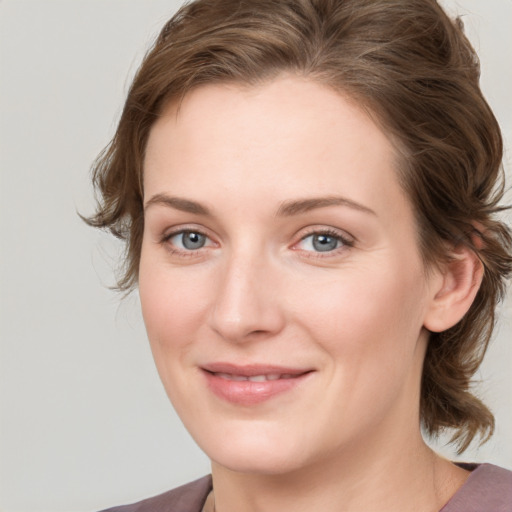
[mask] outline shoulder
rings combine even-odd
[[[207,497],[212,488],[211,476],[207,476],[164,493],[133,504],[106,509],[102,512],[152,512],[156,511],[161,512],[201,512],[202,508]]]
[[[512,512],[512,471],[490,464],[470,465],[460,464],[463,468],[473,470],[465,483],[440,512],[483,512],[487,511],[500,512]]]

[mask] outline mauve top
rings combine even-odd
[[[512,512],[512,471],[507,470],[491,464],[458,464],[465,469],[472,471],[465,483],[442,509],[440,512]],[[211,476],[207,476],[157,496],[139,502],[134,504],[111,508],[102,512],[201,512],[207,497],[212,489],[212,483]]]

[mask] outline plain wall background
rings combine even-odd
[[[148,45],[181,2],[176,0],[0,0],[0,248],[1,252],[0,383],[0,509],[4,512],[84,512],[139,499],[165,490],[209,472],[208,459],[196,448],[168,403],[153,366],[135,293],[124,302],[106,287],[113,283],[112,265],[120,248],[110,237],[85,226],[75,212],[92,213],[93,197],[89,182],[89,170],[92,160],[112,136],[130,80]],[[512,151],[512,62],[509,57],[512,49],[512,0],[445,0],[450,11],[463,14],[468,32],[482,59],[482,86],[502,125],[508,149],[508,173]],[[497,430],[494,439],[480,449],[473,447],[461,459],[494,462],[512,469],[512,302],[510,298],[503,306],[499,330],[482,370],[480,392],[496,414]],[[442,451],[453,458],[451,450]]]

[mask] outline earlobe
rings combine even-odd
[[[481,284],[484,270],[483,265],[475,253],[470,248],[461,245],[454,249],[451,255],[451,260],[444,264],[438,277],[424,322],[424,327],[433,332],[441,332],[452,327],[460,321],[469,309],[475,298]]]

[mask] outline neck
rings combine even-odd
[[[418,430],[414,439],[406,439],[391,434],[387,444],[366,438],[363,446],[339,453],[335,453],[329,458],[287,474],[257,474],[234,472],[213,462],[212,466],[216,512],[276,512],[286,510],[297,512],[310,512],[321,510],[325,512],[355,511],[431,512],[438,512],[464,482],[468,473],[434,454],[424,443]]]

